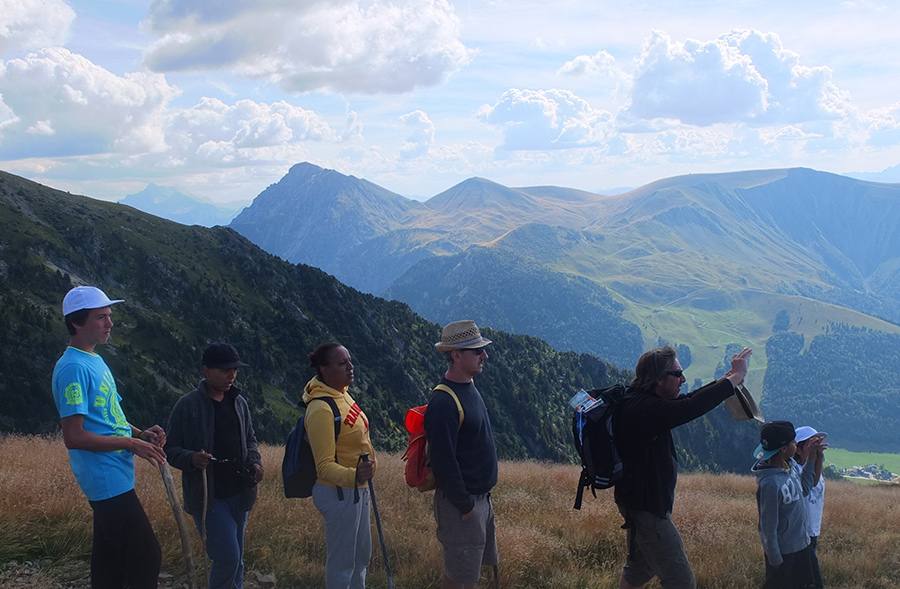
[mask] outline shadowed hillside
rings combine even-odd
[[[0,177],[0,425],[5,431],[48,432],[59,427],[50,392],[50,373],[67,340],[60,311],[62,297],[72,284],[97,284],[127,302],[115,308],[112,341],[99,349],[116,376],[129,418],[136,424],[164,423],[177,396],[193,388],[199,377],[199,357],[207,342],[221,337],[234,343],[250,365],[239,378],[248,394],[259,435],[266,440],[279,442],[298,415],[297,402],[310,375],[305,354],[321,341],[333,339],[345,344],[353,355],[358,380],[352,390],[371,418],[374,438],[380,446],[395,449],[407,438],[401,422],[407,408],[421,403],[445,367],[443,357],[433,349],[441,328],[416,316],[402,303],[388,302],[346,287],[316,268],[289,264],[265,253],[230,229],[189,227],[147,215],[124,206],[66,194],[3,173]],[[503,456],[568,460],[572,456],[566,400],[580,386],[597,386],[626,377],[591,356],[557,352],[537,339],[486,330],[495,341],[488,371],[479,381],[498,426],[498,445]]]

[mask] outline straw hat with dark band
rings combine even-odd
[[[492,341],[483,337],[474,321],[470,320],[459,320],[451,323],[445,326],[442,331],[442,337],[440,342],[434,343],[437,350],[442,352],[470,348],[480,348],[492,343]]]

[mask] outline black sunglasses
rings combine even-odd
[[[683,370],[669,370],[671,371],[666,371],[666,374],[670,376],[674,376],[680,379],[683,375]]]
[[[467,351],[480,356],[483,351],[484,351],[484,347],[480,347],[482,348],[463,348],[462,351]]]

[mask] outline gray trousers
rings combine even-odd
[[[369,490],[360,488],[359,493],[360,498],[358,503],[354,503],[354,489],[343,489],[344,501],[339,501],[336,488],[316,483],[312,495],[314,504],[323,516],[327,549],[326,574],[326,589],[364,589],[367,569],[372,555],[372,546]]]

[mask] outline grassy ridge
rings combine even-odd
[[[624,556],[624,532],[610,492],[598,493],[598,499],[588,496],[581,512],[572,510],[577,467],[530,462],[502,462],[494,497],[498,526],[502,586],[535,589],[604,588],[616,586]],[[73,479],[61,439],[9,436],[0,439],[0,538],[0,563],[41,559],[48,576],[57,564],[75,576],[86,574],[90,549],[91,521],[90,508]],[[674,518],[680,528],[701,589],[744,589],[763,585],[763,556],[756,529],[755,480],[749,476],[704,474],[680,476]],[[900,485],[861,486],[838,481],[828,484],[820,557],[825,581],[831,589],[885,589],[896,587],[900,572]],[[279,587],[322,587],[324,580],[325,551],[321,518],[310,500],[287,500],[282,497],[278,469],[283,451],[279,447],[263,446],[262,450],[266,471],[258,505],[250,517],[246,538],[248,570],[275,574]],[[380,454],[375,486],[396,587],[433,587],[439,584],[441,561],[430,507],[431,495],[408,490],[402,480],[402,462],[394,455]],[[163,568],[178,580],[184,569],[177,531],[158,472],[139,459],[137,490],[163,547]],[[388,586],[376,537],[368,584],[374,589]],[[199,540],[194,533],[195,562],[199,563]],[[482,579],[481,587],[490,587],[489,579]],[[660,587],[655,580],[647,589]]]

